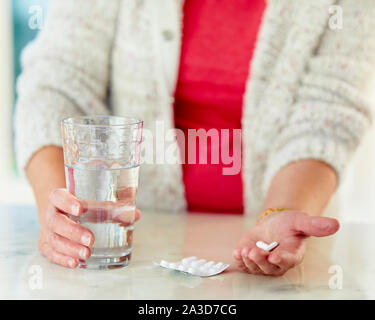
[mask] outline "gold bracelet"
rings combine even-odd
[[[258,217],[257,222],[258,223],[265,217],[270,214],[272,213],[284,211],[289,209],[286,208],[270,208],[266,210]]]

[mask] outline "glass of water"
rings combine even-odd
[[[123,267],[129,264],[131,257],[138,181],[138,176],[140,161],[143,121],[135,118],[108,116],[81,116],[83,117],[67,118],[62,120],[62,133],[66,182],[67,189],[84,203],[84,213],[79,217],[70,217],[75,221],[91,230],[96,238],[91,248],[91,257],[85,261],[80,261],[80,268],[101,269],[109,269]]]

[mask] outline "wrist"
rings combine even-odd
[[[272,207],[274,208],[269,208],[262,211],[262,212],[258,217],[256,223],[258,223],[262,220],[267,216],[273,214],[282,212],[287,210],[291,210],[289,208],[279,207]]]

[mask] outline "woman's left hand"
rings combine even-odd
[[[339,223],[336,219],[324,217],[309,216],[308,214],[297,211],[283,211],[281,212],[273,213],[265,217],[257,224],[243,237],[238,246],[233,252],[233,257],[235,261],[235,265],[241,270],[248,273],[280,276],[290,269],[302,262],[305,253],[306,241],[309,236],[315,236],[319,237],[328,236],[336,233],[339,228]],[[261,249],[256,246],[256,241],[262,241],[268,243],[278,241],[278,246],[270,252]]]

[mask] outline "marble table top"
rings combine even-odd
[[[308,252],[303,264],[289,271],[283,276],[278,278],[245,274],[237,271],[231,267],[224,273],[210,278],[203,278],[165,269],[152,264],[161,260],[176,261],[184,257],[195,255],[200,258],[231,263],[231,253],[239,238],[253,222],[252,218],[234,215],[143,212],[143,218],[136,224],[132,261],[129,267],[105,271],[84,270],[80,269],[70,270],[48,262],[38,251],[37,244],[39,229],[35,207],[2,206],[0,212],[0,299],[375,299],[375,224],[351,223],[343,223],[339,232],[334,236],[327,238],[316,238],[309,240]]]

